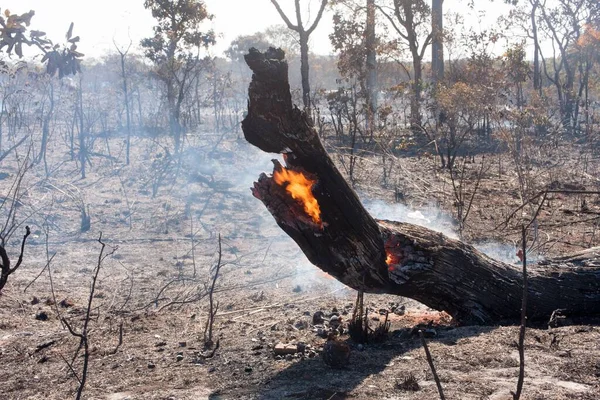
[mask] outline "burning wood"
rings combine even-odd
[[[273,176],[274,181],[279,185],[285,187],[286,191],[296,200],[301,203],[307,215],[311,217],[315,224],[322,226],[321,213],[320,207],[312,192],[312,187],[316,184],[316,180],[312,180],[308,178],[301,172],[297,172],[284,167],[279,170],[274,171]]]
[[[286,168],[276,161],[272,178],[263,173],[253,187],[253,194],[265,204],[279,225],[299,246],[312,263],[346,285],[362,292],[397,294],[414,299],[432,308],[445,311],[460,323],[491,324],[506,320],[518,320],[521,314],[522,274],[514,266],[489,258],[471,246],[420,226],[389,221],[376,221],[366,211],[355,193],[345,180],[324,148],[309,116],[292,105],[286,64],[282,50],[271,49],[264,53],[251,49],[245,60],[254,72],[249,91],[248,114],[242,123],[245,139],[266,152],[285,154]],[[530,266],[528,319],[547,321],[553,311],[560,308],[572,316],[600,315],[600,247],[554,260],[549,260]]]
[[[387,252],[387,249],[386,251],[387,256],[386,259],[386,264],[388,265],[388,269],[390,272],[394,270],[395,269],[394,262],[394,258],[391,253]]]

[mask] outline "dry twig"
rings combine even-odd
[[[422,330],[419,330],[419,334],[423,347],[425,351],[426,357],[434,379],[439,393],[440,400],[445,400],[445,397],[443,393],[443,389],[440,380],[438,376],[429,350]]]
[[[523,293],[522,297],[521,320],[518,349],[519,353],[519,375],[516,392],[511,392],[514,400],[519,400],[521,395],[524,381],[525,358],[524,349],[524,344],[526,329],[527,315],[526,311],[527,305],[527,296],[528,292],[527,277],[527,261],[526,254],[527,250],[526,245],[526,227],[522,226],[522,255],[523,277]]]
[[[0,270],[0,292],[7,282],[9,276],[17,270],[20,266],[22,264],[26,240],[31,232],[29,226],[26,226],[26,232],[22,239],[20,255],[15,266],[11,268],[10,259],[4,247],[0,242],[0,263],[1,261]]]
[[[209,314],[206,322],[204,334],[204,342],[206,347],[211,347],[213,344],[212,337],[213,339],[213,328],[214,322],[218,309],[219,304],[217,301],[215,305],[213,296],[217,279],[218,279],[221,266],[222,256],[222,251],[221,236],[219,232],[218,239],[218,258],[213,277],[211,286],[208,292],[209,298]]]
[[[89,363],[89,343],[88,339],[90,316],[91,318],[92,303],[94,296],[97,280],[103,261],[115,252],[117,248],[113,248],[111,252],[104,254],[104,252],[106,245],[102,240],[102,234],[101,232],[98,241],[101,246],[100,251],[92,280],[86,313],[81,332],[76,332],[65,318],[61,318],[72,336],[80,338],[80,343],[71,363],[72,364],[80,351],[83,347],[84,353],[84,358],[81,378],[79,379],[79,386],[77,391],[76,400],[80,400],[86,383]],[[121,330],[120,344],[122,341],[122,332]]]

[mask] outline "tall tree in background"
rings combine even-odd
[[[377,73],[376,46],[375,23],[375,0],[367,0],[367,11],[365,40],[366,48],[366,70],[367,74],[366,78],[367,100],[368,107],[367,120],[367,129],[372,137],[376,119],[377,107]]]
[[[393,0],[393,6],[377,6],[383,15],[388,19],[391,25],[404,43],[407,46],[412,58],[413,70],[412,85],[411,108],[411,126],[416,129],[420,128],[422,121],[422,117],[420,111],[420,106],[422,94],[422,63],[424,55],[433,38],[432,32],[427,27],[427,23],[431,15],[431,9],[424,0]]]
[[[322,16],[324,9],[327,4],[328,0],[321,0],[321,4],[317,15],[311,26],[307,30],[304,26],[301,13],[300,0],[295,0],[296,25],[293,24],[283,11],[277,0],[271,0],[271,1],[286,24],[288,28],[298,33],[299,37],[301,58],[301,74],[303,97],[303,103],[305,108],[310,108],[310,95],[309,72],[308,49],[308,41],[311,34],[317,26]]]
[[[146,0],[143,6],[152,12],[152,16],[157,20],[157,25],[153,28],[155,36],[141,40],[141,45],[145,50],[145,56],[156,65],[158,78],[165,84],[169,113],[169,126],[175,142],[175,153],[181,151],[182,128],[180,120],[181,106],[188,90],[198,77],[193,74],[200,61],[200,48],[207,48],[215,43],[215,37],[213,31],[203,32],[199,29],[201,23],[212,18],[208,13],[204,2],[199,0]]]
[[[338,69],[341,75],[348,79],[355,79],[360,88],[357,94],[361,100],[360,110],[365,116],[366,136],[372,141],[374,137],[374,129],[376,122],[378,102],[377,95],[378,88],[377,69],[377,55],[382,49],[382,42],[381,37],[376,36],[376,6],[374,0],[336,0],[331,3],[337,7],[333,18],[334,30],[330,37],[333,48],[339,53],[338,63]]]
[[[440,82],[444,76],[444,64],[443,41],[443,0],[432,0],[432,79],[434,83]]]
[[[537,24],[536,17],[536,12],[539,5],[539,0],[529,0],[531,7],[530,16],[532,32],[532,37],[534,45],[534,53],[533,76],[533,85],[534,89],[541,93],[542,85],[541,75],[540,60],[540,44]]]
[[[586,67],[587,60],[579,56],[579,43],[584,33],[584,26],[592,26],[600,20],[600,4],[595,0],[558,0],[550,5],[545,2],[538,3],[542,23],[540,27],[542,31],[551,42],[553,51],[550,57],[545,57],[549,62],[542,61],[542,69],[547,79],[554,85],[559,102],[559,110],[563,127],[567,133],[575,133],[579,128],[579,118],[580,104],[588,81],[589,71]]]
[[[126,141],[126,165],[130,164],[131,131],[131,119],[130,104],[128,88],[126,68],[125,67],[125,61],[128,53],[131,47],[132,43],[131,38],[127,48],[122,48],[117,45],[113,37],[113,43],[118,53],[119,53],[122,83],[122,88],[123,92],[126,117],[127,138]]]

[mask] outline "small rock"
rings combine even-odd
[[[285,357],[286,361],[292,361],[294,357],[292,354],[287,354]]]
[[[244,370],[247,373],[251,373],[253,370],[254,369],[250,366],[246,366]]]
[[[357,350],[359,351],[363,351],[364,349],[364,345],[362,344],[358,344],[357,346]]]
[[[42,350],[50,347],[56,343],[56,340],[52,340],[45,342],[38,345],[36,347],[35,353],[36,353]]]
[[[302,289],[300,285],[296,285],[293,289],[293,292],[298,293],[302,292]]]
[[[397,315],[401,316],[405,314],[406,310],[406,308],[403,304],[402,306],[397,307],[394,309],[394,313]]]
[[[307,321],[305,320],[298,320],[294,325],[294,327],[298,329],[298,330],[302,330],[307,329],[309,325]]]
[[[43,311],[38,311],[40,312],[36,313],[35,319],[38,320],[43,321],[47,321],[49,318],[47,313]]]
[[[187,346],[187,342],[186,341],[182,341],[178,343],[179,347],[185,347]]]
[[[302,342],[299,342],[297,345],[297,350],[299,353],[303,353],[305,352],[307,347],[306,343]]]
[[[313,325],[315,325],[322,324],[324,321],[324,314],[322,311],[318,311],[313,314],[313,322],[312,320]]]
[[[298,345],[286,344],[280,342],[275,345],[274,350],[275,355],[279,355],[294,354],[298,352]]]
[[[388,310],[386,309],[382,309],[384,308],[378,310],[378,311],[380,315],[384,315],[384,316],[388,314]]]
[[[257,345],[256,345],[251,348],[252,351],[255,351],[263,349],[265,347],[261,344]]]
[[[155,342],[155,347],[167,346],[165,345],[167,344],[166,341],[160,341],[156,343]]]
[[[152,362],[148,362],[147,367],[149,369],[153,369],[155,368],[155,364]]]
[[[65,298],[59,302],[59,305],[63,308],[69,308],[73,306],[74,306],[74,302],[71,300],[67,298]]]
[[[31,305],[35,305],[39,303],[40,302],[39,298],[38,298],[35,296],[34,296],[31,301],[30,303]]]
[[[176,357],[176,360],[179,362],[183,360],[184,358],[184,357],[183,353],[178,353]]]
[[[310,316],[311,312],[309,311],[305,311],[304,310],[303,315],[308,316]]]
[[[557,355],[562,358],[571,358],[571,350],[564,350],[566,351],[561,351],[557,352]]]
[[[216,367],[212,366],[208,369],[209,374],[210,373],[214,372],[216,371]]]
[[[331,328],[335,329],[339,327],[340,326],[342,322],[342,318],[341,317],[337,315],[333,315],[330,319],[329,323],[330,323]]]
[[[327,331],[325,329],[319,328],[316,333],[317,333],[317,337],[318,336],[325,339],[328,335]]]

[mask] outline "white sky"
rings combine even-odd
[[[32,21],[32,28],[45,31],[50,39],[61,41],[71,21],[75,22],[74,35],[79,35],[81,39],[79,50],[89,57],[98,57],[114,50],[113,37],[119,44],[129,44],[128,34],[133,41],[134,46],[138,45],[140,40],[152,34],[153,19],[149,12],[143,8],[143,0],[5,0],[0,6],[3,12],[7,8],[12,12],[19,14],[33,9],[36,13]],[[240,35],[262,31],[270,25],[284,23],[269,0],[205,0],[209,12],[215,15],[215,20],[206,23],[206,27],[214,29],[219,36],[217,45],[210,52],[215,55],[221,55],[233,39]],[[332,11],[326,11],[319,25],[311,37],[311,51],[320,54],[328,54],[332,51],[328,36],[332,30]],[[496,17],[508,9],[501,1],[477,0],[478,6],[486,11],[485,25],[494,23]],[[445,0],[444,5],[445,11],[468,11],[467,0]],[[280,4],[287,14],[293,17],[293,0],[280,0]],[[316,14],[320,0],[302,0],[302,4],[311,6],[313,16]],[[467,23],[477,18],[466,18]]]

